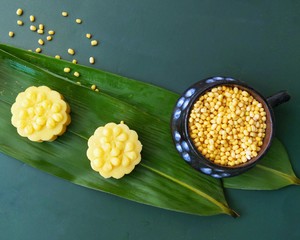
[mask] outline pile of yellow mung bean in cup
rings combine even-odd
[[[225,85],[221,85],[213,88],[206,92],[197,99],[193,105],[188,120],[188,127],[191,140],[199,152],[206,158],[214,163],[222,166],[231,167],[238,166],[247,162],[258,155],[262,145],[266,130],[266,112],[262,104],[258,101],[248,92],[235,86]]]

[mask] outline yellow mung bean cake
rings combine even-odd
[[[88,145],[87,156],[90,161],[92,169],[96,171],[105,178],[109,178],[112,177],[118,179],[122,177],[126,174],[129,174],[141,160],[141,155],[142,145],[138,139],[138,135],[135,131],[130,129],[127,125],[122,122],[119,124],[113,123],[109,123],[104,126],[98,127],[92,136],[88,139]]]
[[[67,125],[69,125],[71,121],[69,105],[63,100],[63,96],[59,93],[45,86],[40,86],[38,87],[32,86],[17,95],[15,103],[11,107],[12,118],[11,119],[12,125],[16,127],[19,135],[26,137],[32,141],[40,142],[45,141],[52,141],[65,132]]]
[[[238,87],[223,85],[211,89],[199,97],[193,105],[189,116],[188,123],[189,133],[193,143],[200,153],[208,159],[219,165],[232,167],[242,164],[257,156],[263,144],[263,140],[265,136],[266,128],[266,112],[262,104],[258,101],[248,92]]]

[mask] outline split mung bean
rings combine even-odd
[[[263,144],[263,140],[265,136],[266,126],[266,112],[261,103],[246,91],[235,87],[227,86],[223,85],[212,89],[201,96],[194,104],[191,111],[188,124],[190,136],[194,144],[200,153],[208,159],[217,164],[225,166],[234,166],[242,164],[257,156]]]

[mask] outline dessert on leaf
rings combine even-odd
[[[31,86],[23,92],[19,93],[14,104],[11,107],[12,118],[11,119],[12,125],[16,127],[19,135],[26,137],[32,141],[40,142],[47,141],[52,141],[65,132],[67,125],[69,125],[71,121],[70,114],[70,106],[63,100],[63,96],[59,93],[45,86],[38,86],[40,87]]]
[[[102,177],[107,178],[112,177],[118,179],[131,172],[137,164],[141,161],[141,157],[140,153],[142,149],[142,145],[138,139],[137,133],[133,130],[129,129],[127,125],[122,122],[119,124],[109,123],[104,126],[98,127],[92,136],[88,139],[88,145],[87,156],[90,161],[91,166],[93,170],[97,171]]]

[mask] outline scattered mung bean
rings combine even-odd
[[[98,45],[98,41],[96,40],[92,40],[91,43],[92,46],[94,46]]]
[[[19,17],[20,16],[23,14],[23,11],[20,7],[19,9],[17,9],[16,13]]]
[[[73,49],[69,48],[68,50],[68,54],[73,55],[75,54],[75,51]]]
[[[9,31],[8,35],[10,36],[8,37],[14,37],[15,34],[13,33],[15,32]]]
[[[71,70],[69,67],[65,67],[64,70],[65,73],[69,73]]]
[[[79,77],[80,75],[80,73],[76,71],[75,70],[74,75],[75,77]]]
[[[55,31],[53,30],[49,30],[48,33],[50,35],[54,35],[55,33]]]
[[[93,64],[95,63],[95,61],[94,57],[90,57],[89,60],[90,63]]]
[[[32,22],[36,21],[35,20],[35,16],[34,15],[30,15],[29,20]]]
[[[39,39],[38,42],[40,45],[44,45],[44,41],[41,39]]]
[[[32,31],[36,31],[37,30],[36,26],[32,25],[30,27],[31,32]]]

